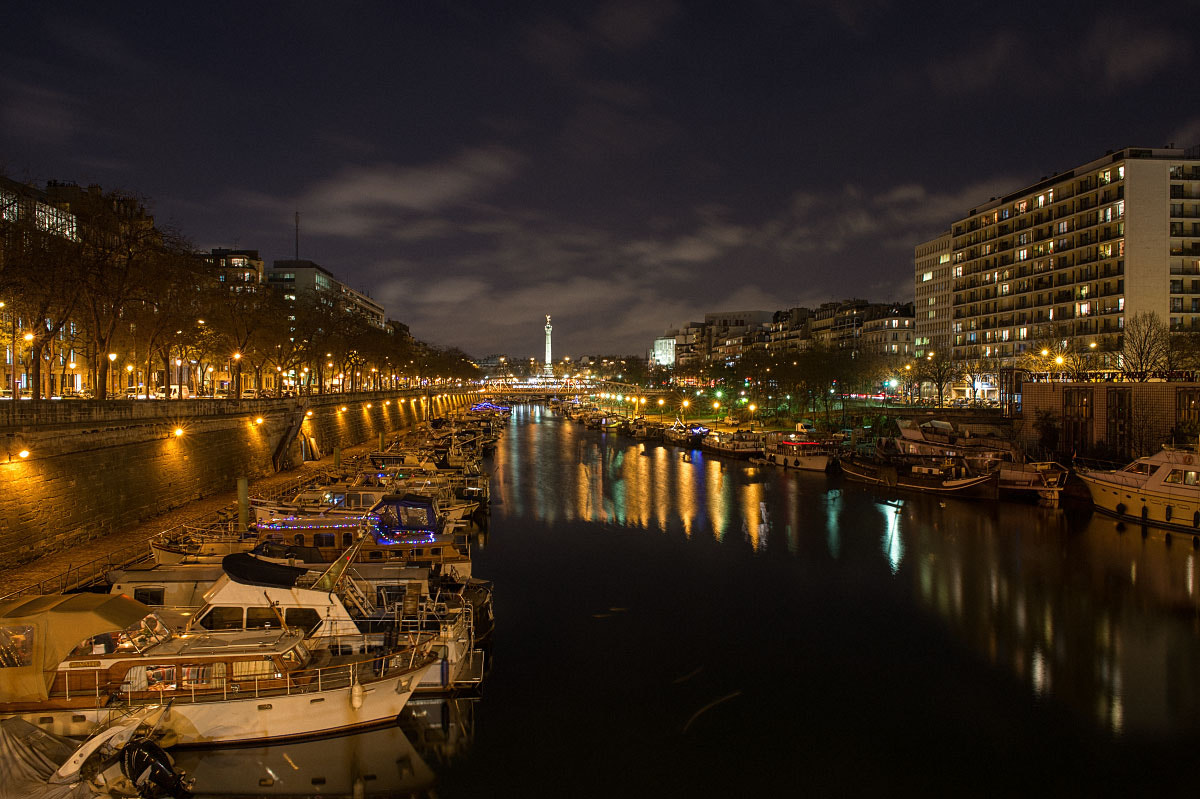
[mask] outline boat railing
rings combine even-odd
[[[65,691],[67,698],[93,694],[98,703],[107,702],[108,707],[115,708],[162,704],[200,703],[299,695],[350,688],[356,683],[368,684],[406,672],[414,672],[405,685],[406,690],[414,686],[419,666],[432,662],[429,643],[397,650],[383,655],[311,669],[306,668],[290,673],[247,676],[215,676],[205,684],[179,687],[187,669],[203,668],[203,664],[174,666],[176,682],[164,683],[161,688],[151,687],[141,693],[154,692],[159,696],[132,698],[127,696],[128,682],[115,683],[101,680],[107,669],[73,669],[67,673]],[[72,692],[72,683],[79,687]]]

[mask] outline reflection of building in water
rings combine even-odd
[[[193,795],[198,798],[224,796],[240,797],[259,796],[386,797],[420,795],[431,791],[436,777],[398,725],[353,734],[265,746],[216,749],[172,749],[175,766],[195,780]]]
[[[414,748],[428,762],[444,765],[465,754],[470,748],[474,739],[474,719],[475,707],[478,697],[440,697],[409,700],[401,714],[399,724],[411,741]]]
[[[1038,695],[1050,695],[1089,715],[1114,732],[1164,732],[1193,727],[1200,718],[1200,696],[1196,695],[1194,675],[1200,670],[1200,641],[1192,628],[1200,610],[1195,579],[1195,552],[1189,547],[1168,547],[1160,540],[1145,540],[1135,531],[1117,534],[1111,521],[1095,515],[1083,533],[1069,531],[1063,512],[1008,504],[980,513],[978,503],[952,503],[939,514],[910,501],[901,515],[900,526],[904,541],[904,569],[913,575],[920,598],[959,631],[974,650],[1027,683]]]

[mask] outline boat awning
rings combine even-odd
[[[0,701],[8,702],[47,700],[58,664],[83,640],[102,633],[123,631],[152,613],[146,605],[122,595],[82,593],[65,595],[32,595],[0,604]]]

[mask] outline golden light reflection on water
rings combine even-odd
[[[1154,731],[1200,720],[1200,599],[1196,585],[1196,552],[1186,543],[1167,546],[1161,534],[1119,533],[1109,519],[1009,503],[939,501],[920,496],[890,500],[851,484],[829,482],[822,476],[772,472],[670,447],[645,446],[611,434],[600,435],[564,420],[525,427],[497,456],[493,489],[516,515],[527,515],[549,523],[580,520],[652,531],[681,531],[687,538],[744,539],[757,550],[782,547],[798,556],[841,561],[864,557],[863,543],[897,586],[907,586],[915,600],[942,619],[982,659],[1026,682],[1032,695],[1062,700],[1113,732]]]

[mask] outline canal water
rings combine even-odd
[[[489,654],[491,670],[479,699],[424,703],[408,712],[402,730],[370,734],[324,750],[330,759],[364,760],[348,778],[371,795],[386,783],[450,797],[509,795],[616,796],[730,796],[781,790],[786,795],[1105,795],[1158,789],[1195,792],[1191,763],[1200,730],[1200,604],[1192,540],[1118,525],[1087,510],[885,494],[823,475],[778,471],[586,429],[539,406],[518,406],[490,467],[494,502],[489,526],[478,533],[474,572],[495,582],[496,626]]]

